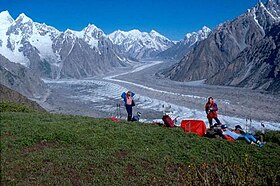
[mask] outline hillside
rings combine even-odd
[[[33,72],[28,68],[20,64],[14,63],[13,63],[0,54],[0,84],[2,84],[30,98],[35,98],[37,99],[42,97],[45,93],[47,89],[47,87],[37,74]]]
[[[280,91],[280,24],[277,24],[272,27],[267,35],[260,41],[255,45],[246,49],[230,64],[226,68],[222,70],[214,76],[208,79],[205,83],[213,84],[234,86],[245,87],[256,89],[258,88],[261,89],[278,92]]]
[[[277,39],[277,35],[272,36],[271,28],[278,24],[280,20],[280,7],[279,1],[268,0],[265,4],[261,1],[255,6],[250,9],[245,13],[237,17],[233,20],[225,22],[214,28],[207,38],[199,43],[178,63],[171,68],[166,69],[162,74],[166,77],[176,81],[186,81],[207,80],[215,75],[217,76],[213,79],[209,80],[211,84],[222,85],[228,85],[255,89],[255,88],[272,91],[278,91],[278,77],[276,77],[278,72],[278,65],[274,61],[279,61],[279,57],[276,55],[277,51],[267,59],[267,55],[270,55],[270,49],[266,45],[269,43],[277,43],[277,40],[273,41],[273,39]],[[238,67],[246,67],[241,74],[240,72],[232,69],[233,63],[242,63]],[[268,67],[269,70],[259,68],[259,66]],[[232,82],[222,80],[230,78]],[[276,75],[273,74],[273,69],[276,69]],[[269,63],[269,65],[263,65],[260,63]],[[273,50],[277,46],[272,46]],[[247,57],[249,59],[242,60]],[[243,55],[242,59],[239,58]],[[258,52],[260,54],[254,54]],[[226,73],[224,69],[227,69]],[[235,75],[239,73],[239,76]],[[270,74],[270,69],[272,69]]]
[[[87,117],[58,115],[43,113],[7,113],[0,113],[1,119],[0,123],[1,129],[1,185],[126,185],[226,185],[230,184],[237,185],[279,185],[280,146],[269,142],[262,148],[245,144],[243,141],[232,142],[198,137],[193,134],[185,134],[178,128],[172,129],[151,125],[124,122],[116,123],[107,119],[95,119]]]
[[[2,107],[1,109],[0,107],[0,112],[5,109],[4,106],[5,105],[10,108],[11,104],[8,105],[5,103],[9,102],[16,103],[16,104],[20,104],[21,109],[23,104],[24,106],[22,107],[26,107],[31,110],[41,111],[45,111],[39,104],[34,101],[29,100],[28,98],[17,92],[1,84],[0,85],[0,103]],[[17,107],[18,106],[14,105],[13,107]]]

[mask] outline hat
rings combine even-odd
[[[225,125],[221,125],[221,129],[226,129],[227,127],[227,125],[223,124]]]
[[[236,125],[235,128],[235,130],[240,129],[242,130],[242,127],[240,125]]]

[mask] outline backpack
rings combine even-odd
[[[135,115],[137,116],[133,116],[131,121],[139,121],[139,116]]]
[[[169,117],[171,116],[165,115],[164,115],[162,119],[166,127],[174,128],[173,127],[175,126],[174,121]]]
[[[206,130],[206,132],[205,137],[214,138],[218,138],[223,139],[224,137],[224,135],[223,135],[221,130],[214,127],[212,128],[210,128]]]

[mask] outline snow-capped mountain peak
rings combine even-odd
[[[91,48],[98,48],[98,43],[101,38],[106,36],[103,31],[94,25],[93,24],[89,24],[89,25],[80,31],[76,31],[69,29],[68,29],[64,32],[65,36],[63,37],[74,39],[74,40],[77,38],[84,40]]]
[[[15,21],[18,23],[23,23],[21,24],[29,22],[33,22],[32,19],[27,16],[23,13],[21,13],[16,19]]]
[[[128,32],[120,31],[122,30],[119,30],[115,31],[107,36],[113,43],[117,45],[121,45],[122,44],[124,39],[128,37]]]
[[[274,0],[268,0],[266,4],[265,5],[261,2],[260,2],[254,7],[250,10],[248,11],[255,14],[261,14],[261,13],[263,14],[264,12],[268,15],[274,19],[280,18],[280,8],[280,4],[278,3]]]
[[[169,39],[162,35],[158,32],[154,30],[150,30],[152,31],[148,34],[151,36],[155,38],[156,37],[166,40],[167,40],[171,41]]]
[[[196,32],[187,33],[184,39],[176,42],[173,41],[175,45],[166,50],[162,52],[157,56],[158,58],[167,59],[174,59],[178,60],[183,58],[196,44],[205,39],[206,39],[211,31],[208,27],[205,26]]]
[[[155,35],[161,36],[158,32],[152,29],[150,32],[150,34]]]
[[[12,62],[19,63],[33,70],[44,77],[50,78],[71,77],[85,77],[110,71],[117,67],[128,65],[126,60],[118,55],[111,41],[106,36],[102,30],[91,24],[79,31],[75,31],[68,28],[65,32],[61,32],[55,28],[45,24],[35,22],[23,13],[18,16],[15,21],[11,16],[8,11],[0,12],[0,54]]]
[[[93,24],[89,23],[87,27],[84,28],[84,30],[89,30],[87,31],[94,30],[100,30],[98,27]]]
[[[85,37],[95,37],[93,38],[98,39],[105,36],[104,32],[100,29],[94,25],[92,24],[90,24],[81,31],[83,32]]]
[[[280,0],[277,2],[274,0],[269,0],[266,4],[266,9],[269,14],[275,19],[276,19],[280,20]]]
[[[67,29],[63,32],[66,33],[70,33],[68,34],[72,33],[71,34],[76,31],[69,29]]]
[[[158,31],[153,30],[149,33],[145,32],[141,32],[141,31],[137,29],[132,29],[134,30],[127,31],[123,31],[119,30],[115,31],[107,36],[112,40],[114,44],[121,44],[122,41],[123,43],[122,39],[127,39],[136,41],[136,40],[140,41],[141,40],[150,40],[156,38],[156,37],[168,40],[169,41],[171,41],[164,36],[157,32]]]
[[[198,35],[200,35],[201,40],[202,40],[206,39],[211,31],[211,29],[205,26],[204,25],[202,29],[198,31]]]
[[[153,30],[149,33],[145,32],[141,32],[141,31],[137,29],[135,29],[128,31],[124,31],[118,30],[108,35],[109,39],[116,45],[118,45],[120,49],[130,57],[138,59],[143,58],[149,58],[166,49],[174,45],[174,43],[165,37],[154,30]]]
[[[34,24],[38,31],[41,36],[43,36],[49,34],[52,38],[53,39],[61,33],[60,31],[55,28],[51,26],[49,26],[44,23],[43,24],[37,23],[35,22]]]
[[[259,8],[260,7],[265,7],[263,3],[260,1],[258,3]]]
[[[11,16],[8,11],[3,11],[1,12],[0,13],[0,23],[1,27],[5,26],[6,25],[10,26],[13,22],[14,20]]]
[[[202,29],[197,31],[198,32],[187,33],[184,40],[186,45],[186,43],[192,43],[193,43],[193,44],[197,42],[198,41],[200,41],[206,39],[211,31],[211,29],[205,26],[204,25]]]
[[[134,30],[131,30],[127,32],[123,31],[123,34],[127,36],[127,37],[134,38],[138,38],[142,37],[143,33],[137,29],[132,29]]]
[[[255,6],[252,8],[248,10],[246,14],[242,15],[242,17],[251,17],[259,28],[261,28],[262,33],[265,34],[265,33],[269,27],[269,25],[271,25],[275,23],[280,21],[280,4],[277,2],[273,0],[269,1],[264,5],[262,2],[260,2]]]
[[[64,39],[73,41],[77,39],[78,38],[83,38],[83,34],[82,31],[75,31],[70,29],[66,29],[63,33],[63,37]]]
[[[204,32],[211,32],[211,29],[206,26],[203,26],[201,30]]]

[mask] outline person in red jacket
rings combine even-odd
[[[209,123],[210,127],[210,129],[213,125],[212,120],[215,119],[215,120],[217,123],[217,124],[221,125],[221,123],[219,119],[218,120],[217,110],[218,112],[218,107],[216,103],[214,103],[214,101],[212,97],[210,97],[209,96],[208,101],[205,105],[205,109]]]

